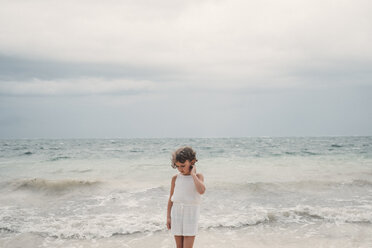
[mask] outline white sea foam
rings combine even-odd
[[[259,229],[270,229],[280,237],[280,232],[290,226],[294,237],[313,238],[323,235],[316,227],[338,228],[351,226],[363,234],[372,227],[372,183],[371,178],[372,164],[371,137],[330,138],[255,138],[233,139],[165,139],[143,140],[62,140],[0,141],[0,247],[3,239],[29,239],[35,235],[44,242],[63,245],[74,240],[124,239],[149,234],[166,232],[166,211],[170,188],[171,177],[177,172],[170,167],[170,152],[181,144],[189,144],[195,148],[199,160],[196,165],[197,171],[203,173],[207,189],[202,198],[201,215],[199,224],[201,232],[212,233],[230,229],[231,238],[247,228],[257,235],[262,235]],[[346,238],[345,242],[353,240],[360,240],[359,235]],[[308,228],[308,232],[294,232]],[[365,243],[362,239],[360,243],[362,248]]]
[[[97,185],[102,182],[96,181],[74,180],[73,179],[57,180],[48,180],[40,178],[34,178],[32,179],[25,179],[11,182],[12,186],[17,190],[23,190],[42,191],[46,191],[59,192],[63,191],[70,190],[85,188]]]

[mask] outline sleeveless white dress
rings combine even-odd
[[[186,236],[195,236],[198,231],[198,224],[200,213],[201,195],[197,191],[195,185],[194,180],[191,175],[184,175],[180,173],[176,177],[174,192],[171,198],[171,200],[173,203],[171,210],[171,232],[173,235]]]

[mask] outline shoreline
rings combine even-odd
[[[200,229],[195,239],[194,248],[201,247],[223,248],[227,247],[241,248],[250,247],[254,248],[285,247],[295,248],[332,247],[348,248],[353,247],[366,248],[372,246],[372,237],[369,235],[372,231],[372,224],[345,224],[339,225],[332,223],[320,223],[322,224],[304,225],[297,224],[288,226],[272,225],[267,225],[249,226],[241,228],[209,228],[208,230]],[[54,247],[58,248],[67,247],[79,247],[83,248],[94,247],[112,248],[119,247],[123,247],[138,248],[155,246],[161,248],[169,248],[174,247],[175,243],[174,238],[169,230],[163,231],[144,233],[138,233],[127,235],[116,235],[108,238],[90,239],[63,239],[51,237],[44,237],[40,235],[32,233],[13,234],[7,233],[0,233],[0,246],[4,248],[19,247]],[[314,235],[314,230],[318,231]]]

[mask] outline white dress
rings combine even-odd
[[[198,231],[198,223],[200,214],[200,210],[201,196],[197,191],[195,185],[193,177],[190,175],[184,175],[180,173],[176,177],[174,192],[171,198],[171,200],[173,203],[171,210],[171,232],[173,235],[186,236],[195,236]]]

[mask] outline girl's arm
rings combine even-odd
[[[197,174],[196,173],[196,169],[194,165],[191,174],[194,180],[194,181],[196,188],[196,189],[199,193],[200,194],[204,194],[206,188],[204,184],[204,178],[202,174],[201,173]]]
[[[171,200],[171,198],[174,192],[175,182],[177,175],[173,176],[171,183],[170,195],[169,197],[167,211],[167,228],[170,229],[171,227],[171,210],[173,203]]]

